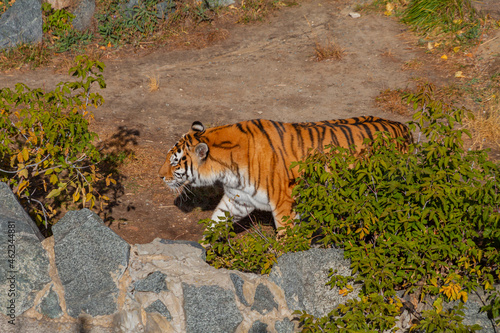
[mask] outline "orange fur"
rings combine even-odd
[[[298,168],[290,169],[291,162],[303,160],[311,149],[321,149],[325,146],[331,144],[348,148],[355,145],[358,152],[363,148],[363,139],[374,136],[375,132],[386,131],[393,137],[402,137],[406,140],[399,148],[404,150],[412,138],[406,126],[400,123],[375,117],[359,117],[350,119],[303,123],[285,123],[266,120],[252,120],[206,129],[198,122],[193,123],[192,128],[168,153],[165,162],[158,173],[172,189],[179,189],[188,184],[195,186],[213,185],[216,181],[223,183],[225,194],[211,219],[215,220],[227,210],[238,220],[245,216],[255,208],[272,211],[276,227],[284,226],[282,220],[286,216],[293,216],[292,208],[293,204],[292,187],[298,175]]]

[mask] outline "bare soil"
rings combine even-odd
[[[351,18],[348,13],[355,11],[357,2],[346,0],[304,0],[297,6],[282,9],[264,22],[246,25],[229,24],[224,27],[224,39],[203,48],[157,48],[152,52],[132,51],[127,55],[104,60],[106,67],[104,75],[108,87],[100,92],[106,101],[104,105],[96,110],[93,128],[104,142],[111,142],[135,155],[120,168],[121,176],[116,187],[110,189],[111,203],[102,215],[109,227],[130,243],[147,243],[157,237],[181,240],[199,240],[203,230],[198,220],[209,217],[217,202],[221,190],[201,189],[185,199],[178,197],[167,189],[157,174],[167,152],[183,133],[188,131],[193,121],[201,121],[209,127],[250,119],[261,118],[293,122],[312,121],[370,115],[406,122],[409,117],[385,112],[377,107],[374,99],[382,90],[413,87],[416,79],[424,78],[437,83],[449,83],[456,79],[452,68],[438,56],[425,54],[426,49],[418,45],[418,39],[395,19],[371,11],[361,11],[361,18]],[[59,82],[69,79],[67,74],[60,74],[56,67],[31,71],[12,71],[0,75],[0,86],[12,86],[18,81],[30,86],[51,89]],[[313,57],[315,42],[325,43],[333,41],[346,50],[342,60],[316,62]],[[158,91],[149,91],[149,77],[159,77],[160,87]],[[419,62],[422,66],[410,66]]]

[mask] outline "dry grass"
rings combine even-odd
[[[33,69],[38,67],[47,65],[50,61],[53,55],[42,43],[31,45],[26,43],[10,49],[0,50],[0,70],[19,69],[24,66],[27,66]]]
[[[314,53],[316,61],[333,60],[341,60],[345,53],[344,49],[334,42],[329,40],[327,43],[323,44],[317,41],[315,41]]]
[[[404,94],[409,92],[409,90],[396,89],[396,90],[387,89],[379,94],[380,95],[376,98],[376,102],[379,107],[386,111],[403,115],[409,115],[413,110],[408,104],[404,103],[402,98]]]
[[[150,75],[147,76],[149,80],[148,83],[148,88],[150,92],[158,91],[160,87],[160,83],[159,76],[157,75],[148,76]]]
[[[472,138],[472,148],[477,148],[482,149],[483,147],[500,148],[500,108],[498,102],[495,106],[490,106],[490,111],[479,111],[474,114],[474,118],[466,118],[463,125],[471,132]]]
[[[423,64],[423,62],[419,60],[415,59],[411,60],[410,60],[404,63],[401,67],[402,70],[418,70]]]

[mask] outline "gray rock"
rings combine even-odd
[[[184,302],[184,306],[186,318],[186,327],[188,333],[207,333],[234,332],[243,319],[243,318],[236,305],[234,294],[230,291],[217,286],[203,286],[199,287],[183,283]]]
[[[14,47],[22,43],[36,43],[41,41],[43,32],[42,27],[43,23],[42,18],[41,4],[40,0],[17,0],[0,18],[0,49],[11,47]]]
[[[92,316],[113,314],[117,309],[116,300],[118,294],[117,281],[122,275],[128,264],[130,246],[122,239],[102,223],[99,217],[88,209],[83,209],[79,211],[70,211],[52,228],[55,242],[54,246],[56,265],[65,293],[67,312],[71,317],[78,317],[82,311]]]
[[[294,253],[287,253],[278,258],[278,262],[273,267],[269,278],[284,290],[287,304],[290,310],[304,310],[316,317],[321,317],[326,315],[339,304],[344,303],[349,299],[357,297],[359,289],[355,287],[355,291],[347,296],[341,296],[336,288],[332,289],[325,285],[329,280],[328,277],[329,269],[337,270],[340,275],[347,276],[351,276],[350,261],[343,258],[343,250],[333,249],[312,249],[307,251]]]
[[[234,0],[206,0],[206,2],[209,8],[214,9],[218,7],[222,7],[232,5],[230,4],[234,4]]]
[[[261,314],[264,315],[271,311],[275,308],[278,309],[278,305],[275,301],[274,297],[272,293],[267,286],[263,285],[264,284],[259,284],[256,289],[254,300],[251,310],[257,311]]]
[[[43,296],[39,305],[38,310],[41,313],[52,319],[58,318],[62,316],[63,312],[59,303],[59,298],[56,292],[54,292],[52,286],[47,293]]]
[[[39,240],[41,236],[35,224],[24,211],[6,183],[0,183],[0,300],[0,313],[17,317],[32,306],[36,293],[51,281],[49,274],[49,259]]]
[[[200,256],[203,261],[206,261],[206,249],[197,242],[192,241],[180,240],[172,240],[162,239],[161,238],[160,243],[164,244],[168,244],[170,245],[175,244],[173,245],[178,244],[189,245],[197,249],[198,249],[202,250],[201,255],[202,256]]]
[[[90,28],[96,5],[95,4],[95,0],[81,0],[73,11],[72,14],[76,15],[75,16],[72,23],[74,29],[80,31],[84,31]]]
[[[157,13],[156,16],[161,19],[168,19],[168,14],[175,12],[176,4],[174,1],[170,0],[171,1],[165,1],[161,2],[156,5],[156,9]]]
[[[17,198],[6,183],[0,181],[0,216],[4,216],[4,218],[14,219],[20,222],[16,226],[16,234],[22,233],[29,235],[35,235],[41,242],[44,238],[37,226],[31,218],[26,212],[20,204]],[[6,232],[6,225],[0,225],[0,232]]]
[[[293,333],[295,328],[295,325],[287,318],[286,318],[282,321],[276,321],[275,324],[275,329],[277,332],[278,333]]]
[[[160,300],[156,300],[147,307],[146,306],[145,311],[150,313],[152,312],[156,312],[165,317],[168,321],[172,321],[172,317],[171,314],[165,304]]]
[[[244,280],[234,273],[230,273],[230,277],[232,281],[235,288],[236,294],[240,302],[246,306],[250,306],[251,305],[247,302],[243,292],[243,288]]]
[[[472,325],[477,324],[484,328],[476,332],[483,333],[497,333],[500,329],[498,324],[495,331],[495,325],[493,321],[489,319],[487,314],[483,312],[482,314],[480,311],[481,307],[486,305],[487,296],[481,288],[475,292],[474,291],[470,293],[467,301],[464,305],[463,310],[464,315],[464,319],[462,323],[466,325]],[[452,302],[446,303],[442,306],[446,310],[458,305],[459,303],[457,300]]]
[[[128,9],[131,9],[136,6],[139,6],[140,2],[140,0],[129,0],[125,5],[124,7]]]
[[[167,276],[160,271],[156,271],[148,275],[146,278],[135,282],[134,287],[136,291],[160,293],[162,291],[166,291],[168,290],[165,279]]]
[[[252,326],[248,333],[266,333],[270,332],[267,330],[268,325],[259,321],[255,321],[252,325]]]

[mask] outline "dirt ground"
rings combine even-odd
[[[157,174],[168,150],[188,130],[193,121],[198,120],[210,127],[249,119],[260,118],[294,122],[322,120],[367,115],[373,115],[400,121],[408,121],[407,117],[384,112],[376,106],[375,97],[385,89],[412,87],[417,79],[425,78],[436,83],[448,83],[459,79],[454,77],[454,69],[438,56],[425,54],[426,49],[417,43],[418,39],[395,19],[367,11],[361,11],[361,18],[352,18],[348,14],[356,9],[356,2],[347,0],[304,0],[297,6],[282,9],[264,22],[246,25],[228,24],[224,31],[225,39],[204,48],[161,48],[151,52],[142,52],[105,60],[106,67],[104,75],[108,87],[101,91],[106,103],[95,111],[94,129],[103,141],[113,140],[123,148],[134,152],[135,158],[127,160],[120,170],[122,174],[108,209],[101,214],[109,226],[129,243],[147,243],[157,237],[180,240],[199,240],[202,234],[202,227],[197,223],[199,219],[210,217],[220,191],[203,189],[182,200],[168,190]],[[30,86],[51,89],[59,82],[68,79],[67,74],[58,74],[54,68],[32,71],[14,71],[0,74],[0,86],[11,86],[17,82],[23,82]],[[322,43],[332,40],[346,50],[342,60],[317,62],[312,58],[316,40]],[[159,77],[159,90],[151,92],[148,87],[149,77]],[[423,62],[423,66],[407,66],[417,61]],[[485,49],[485,56],[493,51]]]

